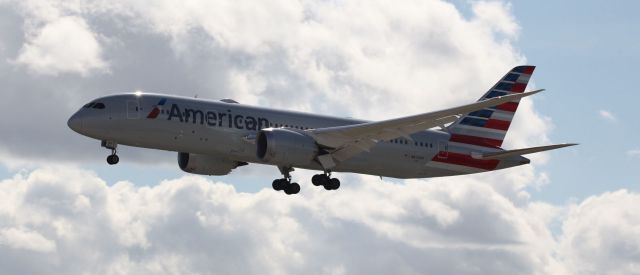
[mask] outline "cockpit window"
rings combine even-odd
[[[101,109],[105,109],[105,104],[100,102],[92,102],[84,105],[83,108],[88,108]]]

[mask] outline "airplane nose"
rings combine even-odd
[[[75,114],[74,115],[70,117],[67,124],[68,124],[68,127],[77,132],[81,132],[80,131],[82,128],[82,119],[80,118]]]

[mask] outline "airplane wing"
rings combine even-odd
[[[400,137],[405,137],[411,141],[410,134],[438,126],[443,126],[456,120],[460,115],[524,98],[543,91],[543,89],[534,91],[496,97],[473,103],[452,108],[427,113],[381,121],[350,125],[306,130],[305,132],[314,138],[318,144],[327,147],[331,157],[339,162],[346,160],[364,151],[367,151],[377,143],[384,140],[388,140]],[[324,168],[329,168],[336,165],[326,157],[319,159]]]

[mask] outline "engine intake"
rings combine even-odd
[[[314,139],[306,134],[286,129],[278,128],[267,128],[259,131],[257,138],[257,157],[261,160],[268,163],[279,165],[290,166],[305,165],[311,162],[318,154],[318,147]]]
[[[226,159],[221,157],[180,152],[178,155],[178,164],[181,170],[190,173],[204,175],[225,175],[231,172],[234,168],[248,164],[245,162],[240,162]]]

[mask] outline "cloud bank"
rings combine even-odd
[[[105,69],[107,65],[101,58],[101,48],[95,36],[82,18],[68,16],[56,20],[47,24],[39,30],[37,34],[27,38],[28,40],[21,50],[16,62],[39,74],[77,73],[81,75],[87,75],[97,70],[101,70]]]
[[[90,171],[67,167],[49,167],[21,173],[0,182],[0,264],[4,273],[17,274],[85,273],[114,274],[178,273],[201,274],[399,274],[633,274],[638,272],[640,214],[632,209],[640,202],[640,195],[623,190],[591,197],[580,203],[557,207],[537,201],[519,207],[485,183],[464,179],[456,184],[418,181],[400,185],[383,182],[370,182],[348,185],[338,192],[330,192],[306,186],[300,196],[288,196],[266,189],[254,194],[238,192],[230,185],[193,175],[161,182],[151,187],[141,187],[129,182],[118,182],[110,186]],[[555,235],[551,227],[555,223],[561,223],[561,228]]]

